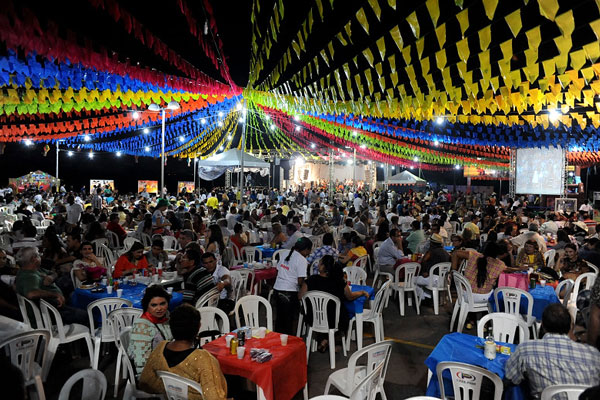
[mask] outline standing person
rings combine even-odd
[[[308,264],[306,258],[310,254],[312,247],[312,242],[307,237],[303,237],[297,240],[287,256],[279,261],[277,265],[278,274],[274,285],[277,307],[277,314],[275,326],[275,330],[280,333],[289,334],[294,335],[293,324],[294,320],[297,316],[299,308],[299,299],[298,295],[299,289],[307,275],[307,268]]]
[[[67,223],[74,226],[78,225],[82,212],[83,214],[83,209],[81,205],[75,201],[74,196],[70,195],[67,199]]]
[[[163,234],[168,228],[171,224],[165,217],[164,213],[167,208],[169,204],[167,199],[163,198],[159,199],[155,210],[152,216],[152,234]]]
[[[165,289],[159,285],[152,285],[146,288],[142,301],[142,306],[143,314],[134,321],[131,331],[129,345],[127,351],[129,356],[133,361],[135,367],[138,373],[141,373],[153,349],[157,347],[160,342],[173,339],[168,321],[169,317],[168,308],[171,297]]]

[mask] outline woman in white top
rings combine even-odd
[[[279,261],[277,265],[278,275],[274,287],[276,296],[277,308],[277,314],[275,324],[275,331],[281,333],[293,335],[293,321],[297,317],[299,309],[299,300],[298,295],[299,289],[307,275],[307,270],[308,264],[306,257],[311,253],[312,247],[312,242],[307,237],[301,237],[296,242],[287,256]]]

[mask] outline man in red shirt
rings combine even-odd
[[[126,232],[119,223],[120,219],[119,220],[119,215],[116,213],[112,213],[109,218],[109,222],[107,225],[107,230],[109,230],[117,235],[119,240],[119,243],[122,244],[127,234]]]

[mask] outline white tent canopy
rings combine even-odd
[[[422,185],[427,184],[425,180],[416,176],[408,171],[406,170],[402,172],[393,176],[387,180],[387,184],[392,185]]]
[[[241,158],[242,151],[239,149],[230,149],[228,151],[214,155],[206,159],[197,161],[200,167],[220,167],[222,168],[241,167]],[[249,168],[269,168],[270,163],[246,153],[243,154],[244,161],[244,169]]]

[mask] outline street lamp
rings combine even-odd
[[[161,142],[161,175],[160,196],[163,197],[165,190],[164,170],[165,160],[165,112],[167,109],[172,111],[180,108],[179,103],[173,100],[168,103],[167,108],[163,108],[158,105],[154,103],[149,105],[148,110],[154,112],[161,112],[162,119]]]

